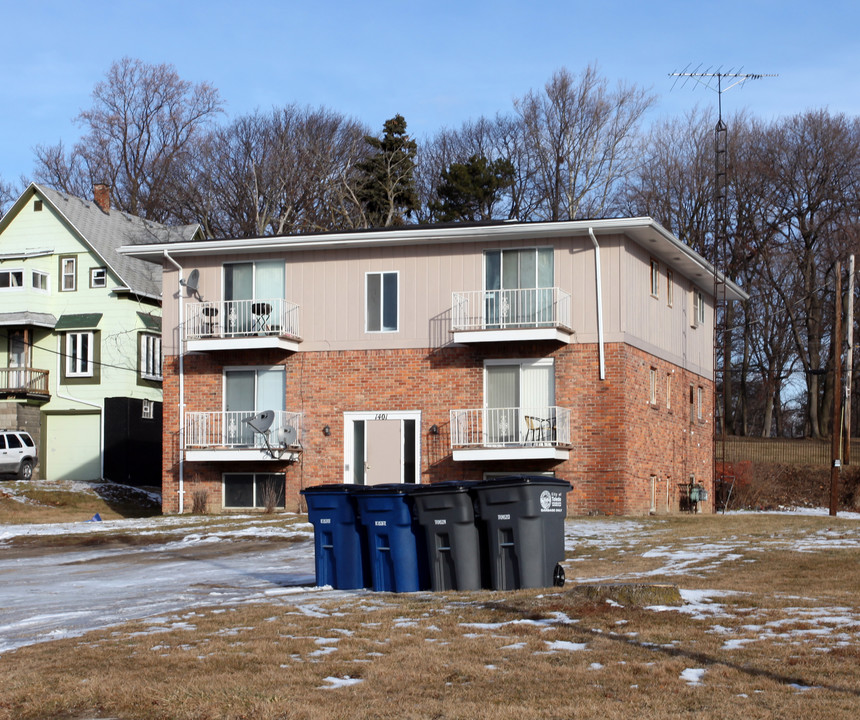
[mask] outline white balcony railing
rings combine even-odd
[[[0,393],[27,396],[42,396],[46,398],[49,396],[49,371],[29,368],[0,368]]]
[[[230,300],[209,302],[189,303],[185,306],[186,318],[184,340],[217,339],[258,336],[270,336],[299,338],[299,306],[283,299]]]
[[[456,410],[450,410],[450,426],[451,444],[453,448],[543,447],[566,447],[570,445],[570,409],[554,406],[538,408],[515,407],[511,408],[491,408]]]
[[[255,415],[255,411],[225,411],[223,412],[186,412],[185,417],[185,447],[191,449],[254,449],[265,448],[266,444],[261,434],[254,431],[245,420]],[[277,411],[273,422],[266,435],[271,446],[279,446],[278,430],[292,428],[296,431],[294,444],[301,445],[302,413]]]
[[[464,331],[559,327],[569,329],[571,325],[571,295],[557,287],[468,291],[452,293],[452,331]]]

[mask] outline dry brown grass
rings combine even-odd
[[[97,513],[106,520],[134,517],[149,517],[160,514],[160,508],[152,504],[141,504],[140,499],[122,486],[104,486],[103,497],[96,493],[68,490],[69,483],[27,482],[5,481],[0,483],[0,524],[75,522],[89,519]]]
[[[510,592],[390,594],[352,593],[313,604],[270,604],[204,609],[89,634],[81,638],[27,647],[0,656],[0,718],[196,718],[468,718],[494,720],[533,718],[794,718],[855,718],[860,704],[860,556],[857,521],[758,515],[636,520],[626,534],[578,543],[570,558],[567,576],[592,581],[603,576],[645,582],[674,582],[684,588],[724,592],[700,613],[652,609],[591,599],[570,589]],[[704,670],[700,685],[690,685],[681,674],[690,669]],[[358,684],[334,688],[327,678],[361,679]],[[677,564],[690,552],[690,566]]]

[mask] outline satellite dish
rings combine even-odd
[[[186,287],[191,295],[197,295],[199,284],[199,269],[192,269],[187,280],[180,280],[180,285]]]
[[[270,410],[265,410],[251,417],[245,418],[243,422],[247,423],[254,431],[263,434],[265,434],[271,426],[274,420],[274,411]]]
[[[284,447],[289,447],[297,444],[297,432],[296,428],[290,425],[284,427],[279,429],[277,434],[278,444]]]

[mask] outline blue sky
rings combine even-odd
[[[209,82],[219,89],[230,117],[285,104],[322,105],[359,119],[378,132],[384,120],[400,112],[414,137],[421,138],[476,117],[511,111],[513,99],[541,86],[562,66],[576,73],[593,61],[611,82],[624,80],[651,89],[660,99],[650,117],[680,115],[697,104],[716,104],[715,92],[674,84],[667,74],[691,66],[780,74],[730,91],[723,97],[725,114],[745,108],[765,120],[821,107],[853,115],[860,115],[860,3],[757,0],[712,2],[583,0],[437,0],[433,2],[256,0],[253,4],[219,0],[47,1],[26,4],[4,0],[0,6],[0,178],[14,182],[33,171],[34,146],[62,141],[71,146],[80,133],[72,119],[91,103],[91,92],[113,61],[125,56],[174,65],[182,79]]]

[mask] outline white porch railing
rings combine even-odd
[[[255,411],[225,411],[223,412],[186,412],[185,417],[185,447],[193,449],[246,449],[265,448],[265,442],[262,435],[252,430],[245,420],[255,415]],[[296,444],[301,444],[302,413],[277,411],[273,422],[266,434],[270,445],[275,446],[279,444],[278,431],[283,428],[293,427],[296,432]]]
[[[184,339],[214,339],[257,336],[284,336],[299,338],[299,306],[282,298],[187,303],[185,307],[186,319]]]
[[[0,368],[0,392],[15,394],[49,396],[49,371],[29,368]]]
[[[542,446],[553,447],[570,445],[570,409],[554,406],[538,408],[491,408],[456,410],[450,410],[450,434],[452,447],[523,447]]]
[[[557,287],[516,289],[488,290],[454,292],[452,299],[452,330],[457,331],[491,330],[519,328],[571,327],[571,295]]]

